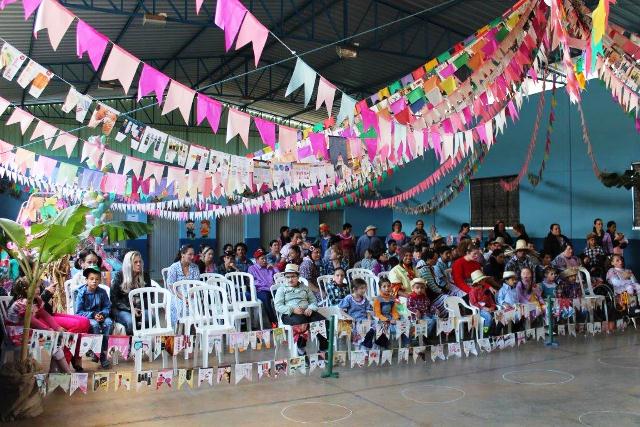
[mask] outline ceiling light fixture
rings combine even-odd
[[[143,17],[143,25],[147,24],[158,25],[166,25],[167,15],[166,13],[153,14],[149,13],[145,13]]]
[[[358,49],[357,51],[358,44],[353,44],[355,45],[342,45],[336,46],[336,52],[339,58],[344,59],[353,59],[357,58],[358,54]]]

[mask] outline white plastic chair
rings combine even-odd
[[[72,289],[72,280],[68,280],[64,282],[64,288],[66,300],[67,309],[67,313],[65,314],[75,314],[74,306],[75,300],[74,296],[75,290],[76,289]]]
[[[140,327],[137,322],[133,322],[133,337],[174,336],[174,331],[171,322],[171,314],[170,316],[172,295],[168,290],[162,288],[148,287],[130,290],[129,295],[129,301],[133,310],[134,304],[134,299],[139,297],[141,316]],[[142,371],[142,361],[137,352],[134,355],[135,367],[136,371]],[[166,365],[167,357],[166,352],[163,352],[163,369]]]
[[[279,272],[274,274],[274,284],[282,284],[286,285],[287,281],[286,283],[285,273],[283,272]]]
[[[200,350],[202,353],[202,367],[208,368],[208,360],[209,336],[214,335],[232,334],[235,330],[229,312],[227,291],[225,286],[217,286],[205,284],[193,287],[189,290],[188,299],[192,310],[196,333],[200,338]],[[217,353],[219,364],[222,363],[222,354],[220,350]],[[197,351],[194,356],[194,367],[197,363]],[[235,352],[237,360],[238,351]]]
[[[163,288],[168,289],[168,273],[169,269],[168,267],[166,268],[161,269],[162,280],[163,284]]]
[[[208,280],[206,284],[226,288],[228,311],[229,311],[231,320],[236,327],[237,332],[241,330],[241,323],[242,319],[246,319],[248,324],[249,331],[251,331],[250,318],[249,313],[245,311],[242,311],[240,307],[236,305],[236,301],[235,292],[231,292],[235,285],[223,276],[219,277],[213,277]]]
[[[13,356],[15,361],[16,356],[14,352],[20,349],[18,346],[14,346],[10,338],[5,325],[5,321],[7,318],[7,313],[12,300],[12,296],[0,296],[0,326],[3,333],[3,339],[0,343],[0,347],[2,350],[2,362],[3,364],[7,362],[7,357],[10,353]]]
[[[379,295],[379,288],[378,284],[379,280],[373,272],[367,269],[361,268],[354,268],[347,270],[346,274],[350,289],[351,291],[352,287],[352,283],[354,279],[359,278],[364,279],[367,283],[367,291],[368,295],[372,298]],[[382,274],[383,272],[379,273]]]
[[[582,289],[583,294],[583,298],[588,299],[594,299],[601,303],[604,307],[605,320],[608,321],[608,312],[607,308],[606,299],[603,295],[599,295],[595,294],[593,290],[591,278],[590,273],[587,269],[583,267],[579,267],[578,270],[577,280],[580,284]],[[592,313],[589,314],[592,316]]]
[[[201,273],[200,276],[199,275],[201,281],[208,282],[209,279],[214,278],[225,278],[225,276],[217,273]]]
[[[462,328],[463,324],[472,325],[473,319],[474,315],[478,320],[475,330],[476,334],[476,338],[480,339],[484,337],[482,332],[483,328],[482,319],[479,315],[479,308],[468,305],[461,297],[450,296],[445,300],[444,305],[449,314],[451,319],[457,319],[457,326],[455,329],[456,341],[461,342],[464,336],[464,331]],[[472,315],[466,316],[462,316],[460,310],[460,305],[472,311]]]
[[[175,298],[182,301],[182,303],[177,313],[178,318],[177,323],[184,325],[184,335],[190,335],[191,326],[193,325],[193,317],[188,302],[187,296],[190,289],[196,286],[202,285],[202,282],[198,280],[180,280],[173,283],[171,287],[171,290]]]
[[[387,271],[381,271],[381,272],[377,274],[378,282],[383,278],[384,278],[388,279],[389,275],[389,272]]]
[[[154,287],[161,288],[161,285],[157,282],[155,280],[151,280],[151,286]]]
[[[331,275],[322,275],[317,278],[317,282],[320,294],[321,301],[318,305],[321,307],[327,307],[329,306],[327,289],[327,285],[331,280],[333,276]]]
[[[262,329],[263,325],[262,310],[262,303],[257,297],[257,293],[254,278],[250,273],[238,272],[232,272],[225,275],[228,281],[233,285],[231,291],[234,292],[236,299],[236,307],[240,310],[246,310],[249,314],[249,331],[251,331],[251,323],[252,319],[251,314],[251,309],[255,309],[258,313],[259,323],[259,329]]]
[[[297,353],[296,344],[294,341],[293,329],[291,325],[287,325],[282,322],[282,313],[276,312],[278,320],[278,327],[284,329],[287,334],[288,338],[287,339],[289,347],[290,357],[296,357]],[[275,303],[275,296],[278,288],[283,285],[276,283],[270,287],[270,291],[272,296],[272,301],[273,299]]]

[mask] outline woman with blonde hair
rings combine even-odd
[[[151,286],[151,281],[147,273],[144,272],[144,267],[141,254],[137,251],[132,251],[125,254],[122,266],[122,270],[116,273],[113,278],[110,290],[110,297],[112,309],[113,319],[117,322],[125,326],[127,335],[133,335],[133,320],[140,322],[142,315],[139,301],[134,301],[133,313],[135,314],[135,319],[133,318],[129,298],[129,292],[134,289]]]

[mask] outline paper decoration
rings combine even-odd
[[[24,89],[31,83],[33,84],[29,90],[29,94],[37,99],[41,95],[43,91],[47,86],[53,76],[53,73],[31,59],[26,67],[25,67],[16,82]]]
[[[229,365],[220,365],[217,369],[217,384],[219,384],[226,381],[227,385],[231,383],[231,366]]]
[[[153,176],[158,182],[162,179],[164,171],[164,165],[148,161],[145,161],[145,169],[143,177],[145,180]]]
[[[46,28],[48,31],[49,39],[54,51],[57,50],[59,44],[75,17],[72,13],[57,2],[53,0],[43,0],[41,5],[38,10],[33,29],[34,37],[37,38],[37,33],[41,30]]]
[[[297,373],[305,374],[306,373],[305,364],[305,356],[297,356],[299,357],[294,357],[289,360],[289,375],[292,376],[296,374]]]
[[[287,97],[294,91],[303,85],[305,94],[304,99],[304,107],[308,104],[311,98],[315,84],[316,72],[301,59],[298,56],[292,76],[285,93],[285,97]]]
[[[263,25],[249,12],[247,12],[238,34],[236,45],[236,51],[251,42],[254,54],[255,67],[257,67],[265,45],[269,32],[269,30]]]
[[[213,386],[213,368],[199,368],[198,373],[198,387],[201,387],[202,384],[206,382],[207,383],[211,386]],[[220,382],[219,380],[218,383]]]
[[[216,2],[216,10],[214,22],[218,27],[224,30],[225,34],[225,50],[228,51],[231,46],[232,46],[244,18],[247,13],[247,9],[242,4],[239,0],[228,0],[224,1]]]
[[[142,388],[147,388],[151,387],[153,376],[153,372],[149,370],[145,371],[143,371],[137,372],[136,387],[136,391],[138,391]]]
[[[152,147],[155,159],[161,157],[160,155],[156,156],[156,152],[162,154],[165,144],[167,140],[168,134],[148,126],[144,129],[144,132],[139,143],[136,148],[134,148],[134,143],[135,139],[132,137],[132,148],[139,150],[142,153],[147,153],[150,147]]]
[[[277,379],[279,375],[286,376],[288,373],[288,360],[284,359],[280,359],[282,360],[275,360],[274,363],[274,377]]]
[[[380,359],[381,355],[380,350],[369,350],[367,355],[368,365],[368,366],[372,366],[373,364],[380,365]]]
[[[92,100],[89,96],[83,95],[78,92],[74,87],[71,87],[65,99],[65,101],[61,108],[63,112],[68,113],[74,108],[76,109],[76,120],[79,122],[83,122],[85,119],[90,107]]]
[[[71,157],[76,144],[78,140],[78,137],[72,135],[65,132],[61,132],[57,137],[53,145],[52,150],[60,148],[64,146],[67,154],[67,157]]]
[[[346,367],[347,356],[347,352],[345,351],[334,351],[334,362],[333,360],[334,366],[335,366],[339,367],[340,366]]]
[[[228,108],[228,118],[226,138],[225,140],[227,145],[231,139],[237,135],[239,135],[246,147],[248,148],[248,138],[250,122],[250,115],[233,108]]]
[[[222,111],[222,104],[219,102],[203,94],[199,93],[197,95],[197,124],[200,125],[206,117],[213,132],[218,133],[220,118]]]
[[[125,391],[130,391],[131,389],[132,376],[132,372],[116,372],[115,377],[114,384],[114,388],[116,392],[122,389]]]
[[[477,356],[478,354],[475,342],[474,340],[471,340],[467,341],[463,341],[463,347],[465,354],[465,356],[469,356],[469,354],[472,354]]]
[[[108,391],[109,385],[110,376],[110,372],[95,372],[93,375],[93,392],[101,391],[104,392]]]
[[[355,367],[361,368],[365,367],[366,363],[366,359],[367,353],[366,351],[358,350],[356,351],[351,351],[350,358],[351,365],[349,366],[353,369]]]
[[[317,337],[317,335],[321,335],[322,337],[327,338],[326,322],[323,320],[323,321],[310,322],[310,333],[311,339],[315,340]]]
[[[34,118],[31,114],[17,107],[16,107],[8,119],[6,123],[7,126],[12,124],[19,123],[20,125],[21,133],[24,135]]]
[[[83,394],[87,394],[88,373],[72,373],[71,375],[69,393],[71,396],[76,390],[80,389]]]
[[[392,363],[393,350],[382,350],[380,362],[380,366],[384,365],[387,362],[390,366]]]
[[[262,361],[255,364],[257,365],[258,377],[259,380],[263,378],[264,377],[268,378],[272,378],[272,374],[271,367],[272,361]],[[316,366],[312,366],[314,367],[309,369],[312,369]]]
[[[112,335],[108,337],[107,356],[108,358],[112,358],[117,352],[124,360],[128,360],[130,347],[129,345],[130,341],[130,337],[126,336],[116,336]]]
[[[195,95],[195,91],[171,79],[171,81],[161,115],[165,115],[177,108],[180,112],[184,120],[185,124],[189,125],[189,120],[191,109]]]
[[[5,42],[0,52],[0,69],[4,68],[3,77],[11,82],[27,58],[24,54],[8,43]]]
[[[456,342],[457,343],[449,343],[448,346],[448,357],[455,356],[461,359],[462,355],[460,344],[460,343]]]
[[[178,369],[178,378],[177,387],[180,391],[182,387],[185,383],[192,389],[194,385],[194,380],[195,376],[194,373],[194,369]]]
[[[69,393],[70,387],[71,375],[64,373],[50,373],[48,377],[47,390],[47,394],[49,394],[59,387],[62,389],[65,394]]]
[[[104,149],[104,153],[102,159],[102,169],[111,166],[116,174],[119,170],[124,156],[121,154],[114,151],[108,149]]]
[[[344,119],[348,118],[349,124],[353,123],[355,112],[355,108],[356,100],[350,97],[344,93],[342,93],[341,103],[339,112],[336,119],[336,123],[341,124],[344,120]]]
[[[161,105],[163,101],[164,92],[169,82],[170,78],[158,70],[144,63],[139,80],[139,85],[137,97],[138,102],[145,96],[151,93],[155,93],[158,105]]]
[[[539,327],[537,328],[536,329],[536,339],[538,340],[543,339],[544,341],[545,336],[545,332],[544,327]]]
[[[319,81],[316,100],[316,111],[324,104],[327,110],[329,116],[331,116],[335,93],[336,87],[324,78],[320,76]]]
[[[403,362],[408,364],[409,354],[409,348],[407,347],[403,347],[405,348],[400,347],[399,349],[398,347],[398,358],[397,363],[399,364]]]
[[[110,107],[98,102],[94,110],[87,126],[91,128],[95,128],[99,125],[102,125],[102,133],[108,136],[113,129],[118,118],[119,112]]]
[[[515,347],[516,343],[516,338],[514,333],[509,333],[504,336],[504,343],[505,347]]]
[[[172,388],[173,378],[173,369],[162,369],[157,372],[156,379],[156,390],[160,389],[165,384],[168,388]]]
[[[194,144],[190,146],[189,154],[187,158],[186,167],[188,169],[197,169],[201,171],[205,170],[208,164],[209,158],[209,149]]]
[[[125,156],[124,167],[122,173],[124,175],[128,174],[128,172],[132,171],[135,177],[141,177],[142,166],[143,168],[144,161],[133,157]]]
[[[179,166],[184,167],[187,159],[189,150],[189,146],[179,139],[169,135],[167,142],[167,149],[165,155],[165,162],[172,163],[177,163]],[[210,168],[211,171],[216,170],[211,168]]]
[[[276,139],[275,132],[275,123],[264,119],[259,118],[254,116],[254,122],[263,141],[265,145],[269,146],[271,149],[275,149],[275,143]]]
[[[477,339],[480,350],[480,351],[489,353],[492,349],[490,339],[488,338]]]
[[[122,85],[126,95],[128,92],[140,62],[139,60],[128,52],[114,44],[104,67],[101,79],[103,81],[118,80]]]
[[[526,343],[526,338],[525,333],[524,331],[520,331],[516,333],[516,338],[518,347],[521,345]]]
[[[108,38],[83,21],[82,20],[78,20],[76,32],[76,46],[77,56],[81,59],[84,53],[87,52],[94,70],[97,72],[108,44]]]

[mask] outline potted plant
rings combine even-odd
[[[17,260],[24,275],[30,284],[27,297],[28,302],[23,325],[24,331],[28,331],[31,325],[32,305],[36,289],[39,285],[43,274],[50,265],[63,257],[73,254],[80,243],[91,236],[101,238],[106,237],[111,242],[133,239],[150,232],[152,227],[144,223],[125,221],[108,222],[88,227],[86,218],[92,209],[84,205],[75,205],[62,210],[54,217],[42,223],[32,225],[29,237],[20,223],[4,218],[0,218],[0,248],[5,249],[13,258]],[[42,400],[35,382],[36,362],[28,355],[29,333],[23,333],[20,356],[17,362],[5,364],[0,371],[0,393],[3,397],[0,401],[0,420],[5,421],[36,416],[42,412]]]

